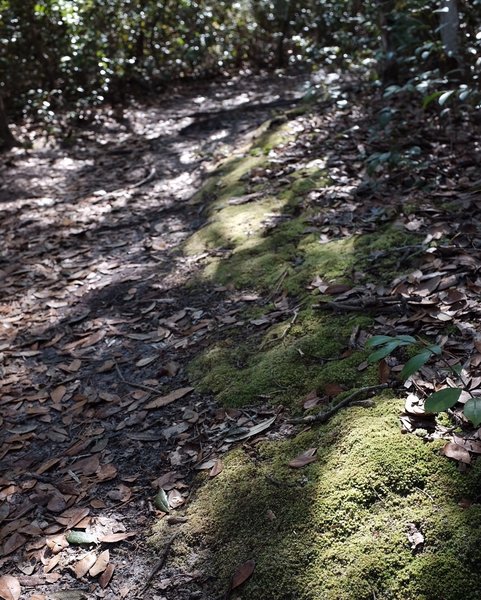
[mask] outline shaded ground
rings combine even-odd
[[[115,577],[102,595],[107,598],[131,597],[143,587],[154,557],[145,546],[145,536],[156,514],[151,502],[157,491],[153,481],[160,478],[174,506],[185,501],[195,466],[209,457],[223,422],[208,396],[199,397],[187,389],[185,365],[206,339],[232,323],[243,300],[221,288],[188,285],[202,257],[184,257],[178,246],[205,220],[204,206],[191,201],[208,167],[227,155],[280,107],[303,95],[303,77],[223,83],[173,90],[156,105],[126,109],[121,123],[102,113],[96,126],[76,131],[62,148],[39,137],[33,142],[38,149],[10,153],[2,171],[2,401],[2,509],[4,553],[2,571],[16,573],[28,598],[28,589],[42,591],[44,582],[53,582],[48,591],[80,587],[87,593],[100,593],[99,583],[76,582],[70,570],[80,553],[60,554],[52,546],[65,529],[88,527],[97,533],[136,532],[123,546],[110,546],[110,563],[115,565]],[[186,397],[172,408],[145,411],[146,402],[183,387]],[[182,584],[196,576],[187,573],[173,582],[172,597],[183,598]],[[179,454],[178,436],[189,442]]]
[[[2,169],[1,354],[3,436],[1,450],[2,570],[22,585],[22,598],[216,598],[238,565],[258,564],[245,598],[441,598],[476,598],[476,557],[480,551],[475,538],[480,526],[479,467],[467,467],[481,447],[476,434],[458,411],[440,420],[422,413],[422,396],[447,377],[441,364],[433,364],[410,382],[412,397],[401,422],[414,436],[401,436],[398,421],[401,405],[388,394],[318,429],[288,423],[287,416],[325,407],[334,397],[360,386],[395,381],[406,355],[369,367],[364,344],[369,332],[419,334],[442,343],[451,361],[463,362],[467,384],[476,396],[480,384],[474,371],[481,362],[477,333],[479,248],[478,169],[480,154],[476,131],[463,132],[461,122],[444,131],[440,122],[415,134],[408,121],[396,120],[396,102],[388,121],[380,106],[365,103],[357,87],[333,77],[311,107],[300,102],[307,78],[281,76],[175,89],[154,104],[127,108],[119,121],[105,111],[88,129],[73,129],[61,146],[37,137],[32,151],[11,151]],[[456,457],[465,474],[438,452],[447,438],[458,449]],[[158,495],[163,488],[173,513],[165,517]],[[64,538],[72,530],[91,536],[79,544]],[[161,522],[153,546],[145,540],[157,520]],[[436,585],[438,570],[448,572],[441,591]],[[300,465],[287,464],[301,454]]]

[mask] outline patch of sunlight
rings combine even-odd
[[[479,536],[481,528],[481,507],[474,502],[468,508],[457,505],[460,497],[476,500],[481,482],[481,460],[468,473],[459,473],[455,464],[439,453],[439,442],[427,443],[415,436],[406,436],[401,433],[398,420],[400,401],[386,394],[377,397],[372,408],[353,407],[342,410],[326,424],[303,431],[292,439],[281,441],[262,441],[256,444],[255,460],[240,446],[223,458],[224,470],[214,479],[198,475],[204,482],[185,511],[186,522],[179,525],[173,553],[177,566],[188,565],[191,570],[194,555],[197,561],[196,567],[212,575],[210,592],[214,596],[226,590],[232,575],[240,564],[252,559],[256,561],[254,574],[237,593],[239,598],[253,600],[275,600],[291,598],[298,600],[365,600],[372,597],[401,600],[476,600],[479,596]],[[317,460],[301,469],[291,469],[288,462],[309,448],[317,448]],[[161,549],[174,529],[162,519],[157,525],[152,543]],[[424,541],[414,550],[408,534],[414,529],[420,533]]]

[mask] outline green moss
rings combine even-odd
[[[254,575],[235,593],[238,600],[369,600],[373,598],[403,600],[475,600],[479,593],[479,562],[481,558],[481,508],[478,504],[464,510],[457,505],[460,491],[474,497],[478,494],[481,470],[478,466],[464,474],[458,472],[455,465],[439,454],[437,447],[401,433],[398,422],[401,402],[380,396],[373,409],[351,408],[343,410],[326,425],[305,432],[290,440],[258,443],[255,462],[240,447],[225,457],[223,473],[201,487],[186,513],[189,522],[181,526],[182,535],[174,553],[179,564],[191,557],[188,548],[199,548],[202,567],[215,575],[213,595],[224,590],[238,565],[249,559],[257,561]],[[318,460],[300,470],[288,468],[288,461],[310,447],[318,447]],[[424,543],[414,551],[407,534],[413,525],[424,537]],[[155,539],[158,544],[172,531],[160,521]]]
[[[360,373],[357,366],[365,359],[364,353],[356,352],[344,358],[339,355],[345,350],[347,339],[356,325],[367,325],[371,320],[364,318],[344,319],[318,314],[308,309],[301,312],[294,327],[289,321],[272,326],[261,339],[255,339],[241,345],[226,341],[212,348],[195,360],[190,367],[191,378],[199,390],[214,392],[220,402],[232,406],[256,403],[260,397],[270,397],[275,403],[283,403],[295,410],[301,397],[313,389],[322,390],[327,383],[335,383],[349,387],[372,383],[376,375],[376,366]]]

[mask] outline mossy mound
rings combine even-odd
[[[386,395],[376,399],[374,408],[343,408],[330,422],[285,441],[263,441],[250,446],[248,453],[239,447],[224,456],[224,469],[215,479],[202,482],[186,512],[189,521],[181,526],[174,550],[175,561],[183,568],[198,556],[198,567],[213,577],[208,597],[217,598],[238,566],[251,558],[257,562],[254,574],[244,586],[234,591],[231,598],[255,600],[476,600],[479,596],[478,572],[481,555],[480,462],[464,474],[439,451],[442,442],[426,444],[419,437],[401,434],[398,417],[403,403]],[[329,222],[329,206],[309,202],[319,189],[331,184],[322,157],[276,179],[275,150],[295,138],[296,129],[287,122],[260,129],[252,144],[220,166],[196,197],[207,204],[208,222],[184,244],[186,254],[209,254],[200,277],[235,288],[252,288],[270,295],[282,291],[298,300],[298,319],[275,324],[262,334],[249,327],[241,340],[238,329],[218,340],[191,364],[188,372],[198,391],[214,392],[218,400],[228,406],[252,405],[268,399],[293,413],[300,412],[304,396],[315,389],[321,396],[326,385],[337,384],[348,390],[378,382],[377,366],[360,369],[366,353],[347,346],[355,328],[368,329],[373,320],[364,314],[336,316],[313,307],[314,296],[305,289],[314,278],[359,283],[368,278],[390,281],[419,238],[385,221],[374,233],[358,233],[364,229],[339,229],[327,244],[311,224]],[[317,448],[317,461],[300,469],[290,469],[287,462],[312,446]],[[244,319],[270,313],[268,301],[246,307]],[[161,544],[172,531],[161,520],[153,542]]]
[[[203,353],[190,365],[190,375],[198,390],[214,392],[219,401],[229,406],[239,406],[258,403],[262,398],[271,398],[273,402],[283,404],[293,410],[299,409],[299,400],[310,391],[318,390],[320,395],[327,384],[333,383],[350,388],[355,385],[359,386],[373,384],[378,370],[374,367],[359,373],[358,366],[366,358],[363,352],[348,352],[343,356],[350,335],[355,327],[368,326],[372,321],[366,317],[341,318],[322,314],[314,309],[306,309],[300,313],[295,325],[291,326],[290,321],[272,326],[264,336],[243,344],[227,339]]]
[[[209,560],[205,565],[215,578],[211,597],[226,587],[237,566],[250,559],[256,560],[255,572],[249,581],[232,595],[239,600],[370,600],[374,598],[404,600],[476,600],[479,596],[479,561],[481,557],[481,505],[474,503],[466,509],[457,505],[461,497],[478,500],[481,481],[481,462],[462,475],[454,464],[439,454],[439,444],[426,444],[417,437],[402,435],[398,422],[400,401],[379,396],[373,409],[351,408],[341,412],[327,424],[284,442],[264,442],[257,444],[255,460],[240,448],[227,455],[222,473],[202,486],[186,513],[188,522],[180,526],[182,542],[175,549],[176,561],[182,565],[187,547],[208,550]],[[318,461],[301,469],[290,469],[287,462],[309,447],[318,447]],[[169,533],[161,520],[157,528],[157,542]],[[413,528],[424,539],[416,545],[408,538]]]

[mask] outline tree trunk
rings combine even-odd
[[[397,49],[393,40],[392,30],[393,24],[393,13],[395,5],[394,0],[378,0],[378,14],[381,46],[383,57],[380,66],[380,72],[383,85],[387,86],[399,83],[399,69],[397,53]]]
[[[17,144],[16,140],[11,132],[9,127],[5,109],[2,96],[0,94],[0,150],[6,150],[11,148]]]
[[[459,32],[459,14],[456,0],[441,0],[440,13],[440,32],[442,42],[446,56],[448,71],[461,70],[463,66],[460,53]]]

